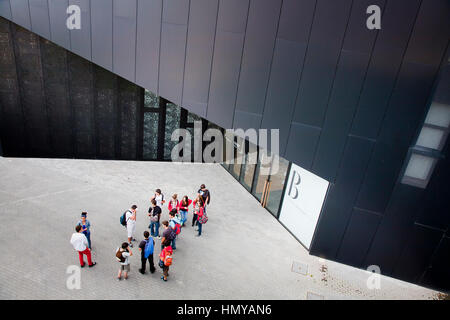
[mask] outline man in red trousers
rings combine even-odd
[[[77,225],[75,229],[77,233],[73,233],[70,241],[76,251],[78,251],[80,264],[82,268],[85,266],[83,255],[87,255],[88,265],[89,267],[93,267],[96,263],[97,262],[92,262],[91,257],[91,251],[88,246],[89,246],[88,241],[85,235],[83,234],[81,225]]]

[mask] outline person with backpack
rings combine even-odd
[[[155,243],[153,239],[149,239],[150,235],[148,231],[144,231],[143,235],[145,239],[139,244],[139,249],[141,252],[141,269],[139,269],[140,274],[145,274],[146,266],[146,262],[148,259],[150,266],[150,272],[153,273],[155,272],[154,260],[153,259],[154,247]]]
[[[159,237],[160,218],[162,212],[161,208],[157,205],[157,203],[155,199],[151,199],[151,205],[148,210],[148,215],[150,218],[150,223],[149,227],[150,231],[152,237],[158,237],[158,239],[161,239],[160,235]]]
[[[169,212],[173,210],[173,209],[177,209],[176,210],[178,214],[179,206],[179,200],[177,198],[177,194],[173,194],[171,200],[169,200],[168,207]]]
[[[78,252],[79,256],[79,262],[82,269],[85,265],[84,258],[83,254],[87,256],[88,264],[89,267],[93,267],[97,263],[92,261],[91,255],[91,251],[88,247],[89,244],[87,239],[85,235],[83,234],[81,225],[77,225],[75,228],[76,233],[73,233],[70,241],[74,249]]]
[[[137,240],[133,238],[136,228],[136,219],[137,207],[138,206],[134,205],[129,209],[122,215],[120,220],[121,224],[125,226],[127,229],[128,239],[128,243],[130,247],[134,247],[133,246],[131,242]]]
[[[130,271],[130,266],[129,257],[133,255],[133,254],[130,248],[129,250],[129,245],[127,242],[123,242],[125,243],[122,243],[121,247],[117,248],[116,253],[116,257],[117,261],[121,264],[117,278],[120,282],[121,278],[122,272],[124,272],[124,280],[128,279],[128,274]]]
[[[163,272],[163,276],[160,278],[164,281],[167,281],[167,277],[169,276],[169,268],[172,264],[172,260],[173,250],[171,246],[167,246],[161,251],[160,255],[159,266],[162,268]]]
[[[153,200],[153,199],[157,202],[157,206],[160,206],[158,207],[163,208],[163,204],[165,203],[164,195],[162,194],[161,189],[157,189],[156,188],[155,193],[151,199],[149,200]]]
[[[198,214],[202,209],[204,212],[204,204],[203,197],[200,195],[199,194],[195,200],[194,199],[193,206],[193,212],[192,227],[194,227],[194,223],[196,225],[198,225]]]
[[[175,235],[172,240],[171,245],[172,249],[175,250],[176,250],[176,239],[178,235],[181,231],[181,221],[176,217],[177,211],[177,209],[173,208],[169,213],[169,227],[174,231]]]
[[[187,221],[187,217],[189,205],[193,202],[188,197],[188,196],[185,195],[180,202],[179,208],[179,212],[181,216],[181,225],[184,226],[186,221]]]
[[[169,222],[166,220],[162,222],[162,223],[164,230],[162,236],[163,236],[161,242],[161,250],[163,250],[165,246],[170,246],[170,245],[172,241],[175,236],[175,231],[171,228],[169,226]]]
[[[200,188],[198,191],[198,195],[200,195],[203,199],[204,207],[205,212],[206,210],[206,206],[209,205],[210,201],[210,192],[207,188],[206,190],[205,184],[201,184]]]
[[[206,212],[203,208],[200,208],[198,214],[197,212],[198,228],[198,234],[196,235],[197,237],[201,236],[202,230],[203,225],[208,221],[208,218]]]
[[[88,246],[90,250],[91,248],[90,229],[91,224],[90,223],[88,219],[87,221],[87,212],[82,212],[81,214],[81,218],[77,224],[82,226],[82,231],[85,236],[86,236],[88,242]]]

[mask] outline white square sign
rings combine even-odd
[[[279,219],[287,229],[291,231],[304,246],[309,250],[314,233],[329,185],[329,182],[306,170],[292,163],[288,178],[281,211]]]

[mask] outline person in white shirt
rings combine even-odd
[[[164,196],[161,191],[160,189],[156,189],[155,192],[154,196],[150,199],[150,201],[154,199],[157,203],[157,207],[158,205],[162,210],[163,206],[164,202],[165,204]]]
[[[126,214],[125,218],[127,223],[128,243],[130,247],[133,247],[131,241],[135,241],[137,240],[133,238],[136,228],[136,217],[137,207],[138,206],[134,205],[126,212]]]
[[[129,244],[125,242],[124,242],[120,248],[117,248],[116,252],[116,256],[121,265],[117,278],[117,280],[121,280],[122,270],[124,273],[124,279],[128,279],[128,273],[130,270],[130,266],[129,257],[132,256],[132,252],[129,248]]]
[[[92,262],[91,253],[91,251],[88,246],[89,246],[88,241],[85,235],[83,234],[81,225],[78,225],[75,227],[76,233],[73,233],[70,241],[75,250],[78,251],[79,256],[80,266],[83,268],[85,265],[83,254],[87,256],[88,264],[89,267],[93,267],[96,263],[97,262]]]

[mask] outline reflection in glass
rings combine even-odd
[[[154,94],[153,92],[146,90],[145,89],[144,103],[144,107],[149,108],[159,108],[159,97]]]
[[[277,216],[282,196],[282,194],[286,178],[289,165],[288,161],[280,157],[279,158],[279,168],[278,172],[270,177],[271,182],[270,189],[269,198],[267,202],[266,207],[274,216]]]
[[[144,121],[143,144],[143,160],[156,160],[157,158],[158,135],[159,113],[151,112],[145,112],[144,115]]]
[[[254,164],[248,163],[249,159],[249,155],[247,153],[245,157],[245,162],[240,180],[241,183],[249,192],[251,189],[254,175],[256,166],[256,164]]]
[[[181,108],[173,103],[167,103],[166,116],[165,130],[164,149],[164,160],[171,160],[171,153],[174,146],[178,144],[178,141],[171,141],[171,136],[173,131],[180,128],[180,116]]]
[[[265,184],[268,179],[268,175],[264,174],[261,174],[261,163],[258,156],[258,164],[256,168],[255,175],[255,183],[253,187],[252,193],[257,199],[261,201],[262,195],[264,191],[264,188]],[[264,168],[266,172],[269,171],[270,165],[264,165],[263,169]],[[267,159],[264,155],[264,153],[262,153],[264,163],[267,163]]]
[[[242,138],[238,137],[237,136],[235,140],[234,153],[234,162],[233,169],[232,173],[235,178],[239,180],[241,169],[242,163],[244,162],[244,158],[245,144]]]

